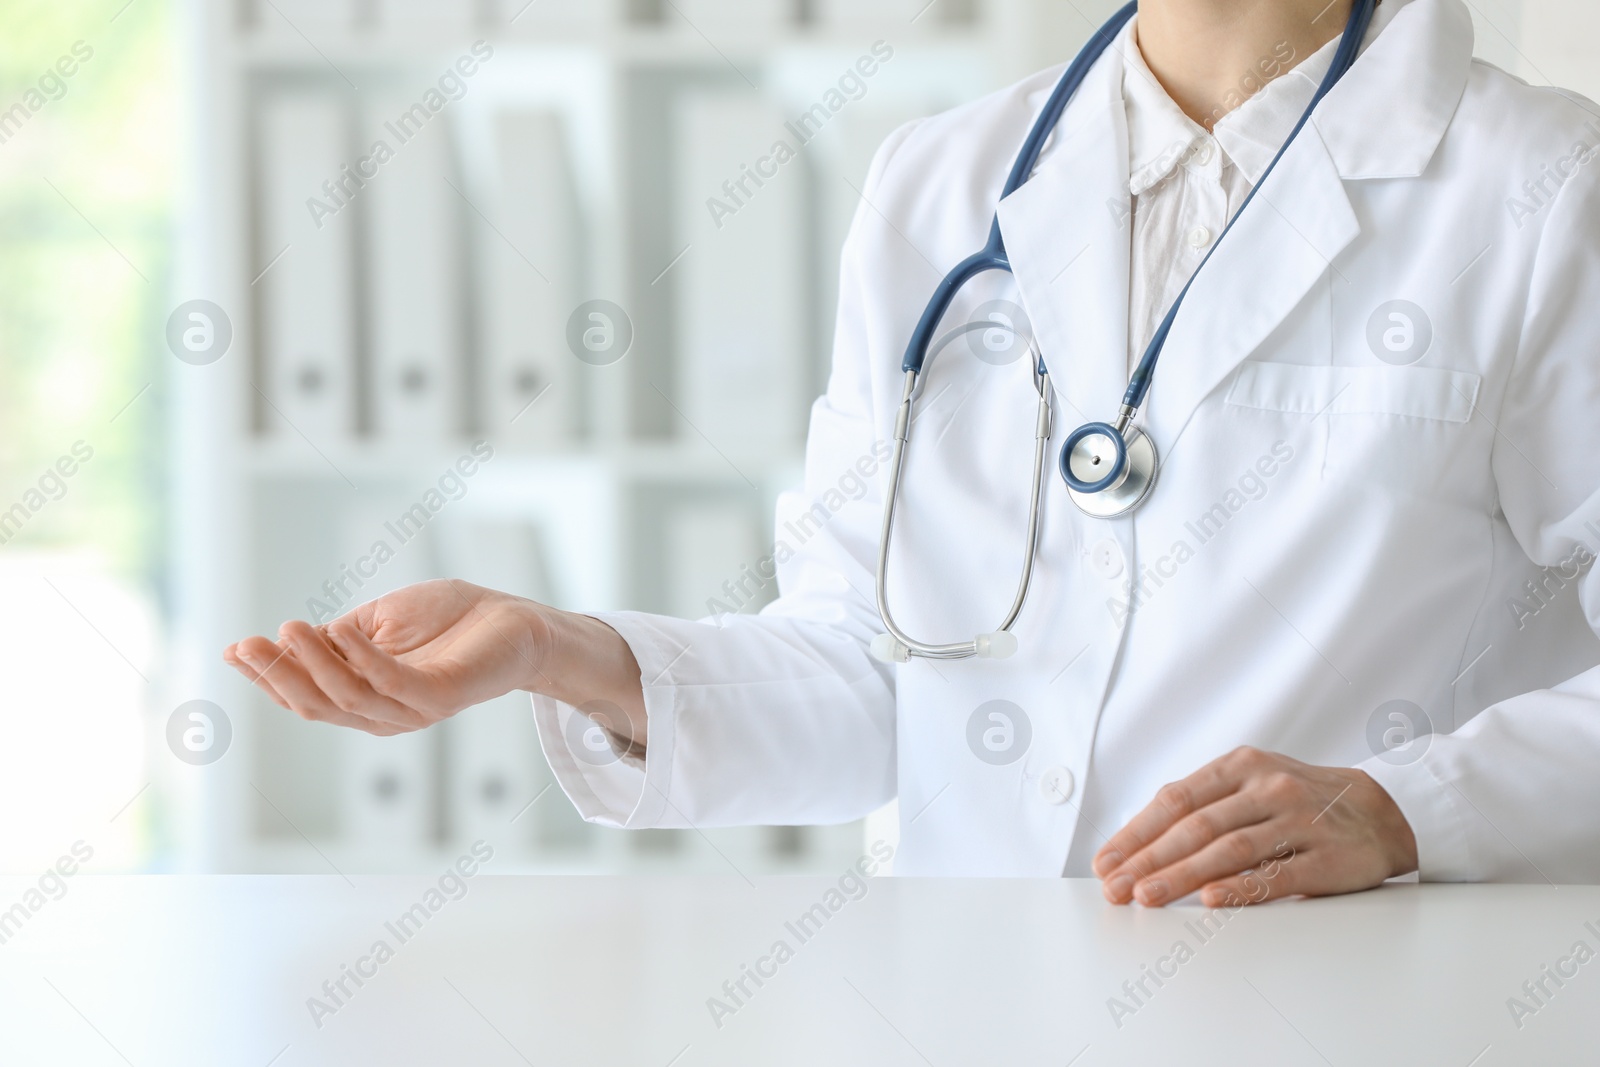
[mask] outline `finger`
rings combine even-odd
[[[1213,761],[1187,777],[1162,787],[1150,803],[1102,846],[1093,863],[1093,872],[1102,877],[1160,836],[1181,818],[1236,791],[1242,782],[1247,762],[1235,752]]]
[[[401,732],[401,728],[353,714],[338,707],[317,685],[291,648],[261,672],[281,697],[288,708],[308,721],[321,721],[386,736]]]
[[[1126,862],[1107,872],[1104,878],[1104,896],[1113,903],[1125,903],[1132,899],[1135,884],[1161,870],[1199,852],[1227,834],[1263,822],[1275,813],[1261,796],[1251,791],[1241,790],[1184,817],[1149,845],[1128,858]]]
[[[319,624],[314,629],[323,639],[329,643],[330,648],[342,658],[344,658],[343,653],[338,650],[329,637],[329,632],[327,624]]]
[[[231,665],[257,688],[267,695],[271,700],[287,710],[290,710],[288,704],[265,679],[246,663],[241,660],[235,659],[229,661]]]
[[[412,708],[421,706],[434,710],[455,710],[443,706],[432,682],[425,673],[408,666],[374,644],[365,632],[347,615],[328,625],[328,636],[333,646],[370,685],[378,693]]]
[[[1227,833],[1191,856],[1158,870],[1137,882],[1134,888],[1134,898],[1147,907],[1157,907],[1195,892],[1211,882],[1238,875],[1274,855],[1274,843],[1283,841],[1283,827],[1275,821]]]
[[[270,677],[282,660],[292,656],[287,643],[281,642],[275,644],[264,638],[255,637],[230,647],[237,660],[235,666],[276,703],[287,710],[296,711],[290,700],[273,685]],[[330,723],[384,736],[404,731],[379,724],[340,712],[325,719]],[[301,718],[312,718],[302,713]]]
[[[291,622],[284,625],[282,632],[294,651],[299,662],[322,693],[340,710],[409,730],[421,728],[427,724],[420,713],[373,690],[372,686],[324,638],[320,631],[302,622]]]
[[[1239,906],[1263,903],[1302,894],[1315,895],[1315,868],[1306,863],[1308,852],[1297,853],[1285,845],[1275,851],[1273,860],[1259,864],[1257,868],[1212,881],[1201,889],[1200,900],[1206,907]]]
[[[287,701],[272,684],[267,675],[278,659],[285,654],[285,650],[263,637],[251,637],[232,646],[224,653],[229,662],[276,703],[288,710],[293,710]],[[227,657],[232,652],[232,658]]]
[[[244,661],[241,655],[240,642],[226,646],[222,653],[222,657],[227,664],[253,683],[258,676],[254,668]]]

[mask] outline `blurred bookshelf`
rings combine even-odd
[[[636,609],[695,617],[771,545],[775,498],[799,483],[807,408],[826,382],[837,284],[837,255],[874,147],[898,124],[978,96],[1058,57],[1037,54],[1048,6],[1023,0],[755,2],[751,0],[547,0],[449,4],[424,0],[190,0],[194,141],[179,293],[220,306],[234,334],[227,356],[176,381],[177,645],[202,651],[308,613],[310,600],[341,608],[425,577],[460,577],[577,610]],[[535,740],[528,697],[512,696],[397,743],[299,721],[199,654],[177,667],[181,692],[212,694],[233,720],[233,751],[188,783],[187,863],[217,871],[403,872],[450,860],[479,836],[495,844],[500,870],[771,872],[837,869],[861,854],[862,825],[620,833],[583,824],[556,787]],[[321,590],[347,576],[362,552],[480,443],[494,449],[421,532],[337,605]],[[784,137],[800,149],[768,185],[748,185],[724,230],[702,204]],[[579,352],[572,339],[632,332],[626,351]],[[1088,22],[1058,34],[1066,48],[1089,32]],[[573,313],[604,300],[601,320]]]

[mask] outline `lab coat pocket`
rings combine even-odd
[[[1453,484],[1450,473],[1461,470],[1483,380],[1479,374],[1434,367],[1303,365],[1249,360],[1241,365],[1226,399],[1231,406],[1273,414],[1308,435],[1307,442],[1321,447],[1320,469],[1323,480],[1353,480],[1371,488],[1386,489],[1410,495],[1437,496]]]

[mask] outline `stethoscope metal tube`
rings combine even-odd
[[[880,535],[876,577],[876,595],[880,616],[888,632],[874,640],[872,651],[877,659],[893,662],[906,662],[912,656],[931,659],[957,659],[973,657],[1003,659],[1014,653],[1018,644],[1010,631],[1020,614],[1033,576],[1041,522],[1045,463],[1052,431],[1051,392],[1049,377],[1035,348],[1031,351],[1038,402],[1032,485],[1022,571],[1013,604],[999,627],[968,642],[939,645],[921,642],[908,635],[895,623],[888,600],[888,566],[896,504],[902,480],[904,458],[909,436],[913,400],[918,380],[918,370],[905,370],[902,400],[896,418],[886,505]],[[989,328],[991,324],[977,323],[955,332]]]

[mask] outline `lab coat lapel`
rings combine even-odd
[[[1080,89],[1031,180],[999,204],[999,218],[1013,272],[1060,400],[1057,428],[1114,419],[1127,384],[1130,246],[1128,134],[1121,88],[1123,64],[1115,49],[1108,51]],[[1196,281],[1171,335],[1156,376],[1146,420],[1163,450],[1172,444],[1197,404],[1281,323],[1360,231],[1335,165],[1314,129],[1308,126]]]
[[[1427,167],[1460,98],[1472,59],[1471,17],[1459,0],[1392,0],[1391,22],[1368,47],[1348,77],[1335,87],[1194,283],[1162,356],[1144,419],[1161,449],[1170,451],[1196,407],[1271,335],[1325,276],[1339,282],[1335,258],[1362,233],[1344,181],[1418,175]],[[1126,385],[1130,245],[1127,129],[1121,90],[1123,64],[1117,49],[1109,49],[1079,90],[1029,182],[999,204],[999,219],[1015,277],[1064,410],[1058,410],[1057,427],[1114,418]]]
[[[1065,113],[1030,181],[999,203],[998,217],[1015,278],[1058,397],[1057,427],[1113,417],[1126,384],[1130,238],[1127,129],[1120,88],[1123,64],[1115,47],[1098,61]]]
[[[1342,285],[1335,258],[1362,232],[1344,183],[1376,178],[1416,177],[1426,170],[1460,101],[1472,63],[1473,32],[1470,14],[1460,0],[1385,0],[1384,26],[1343,80],[1331,91],[1197,279],[1176,322],[1155,378],[1144,420],[1160,448],[1170,452],[1197,406],[1295,310],[1319,280],[1331,273],[1333,285]]]
[[[1196,407],[1282,323],[1330,268],[1334,259],[1361,233],[1336,165],[1313,126],[1306,127],[1196,277],[1159,361],[1144,419],[1161,450],[1170,451]]]

